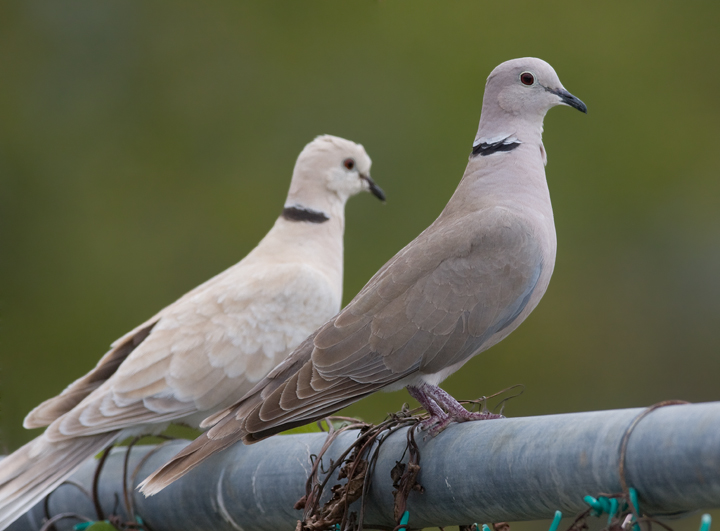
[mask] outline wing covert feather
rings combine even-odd
[[[188,416],[226,406],[240,399],[314,329],[329,318],[328,310],[340,306],[327,280],[314,269],[293,264],[288,268],[281,264],[273,268],[265,267],[255,273],[262,276],[263,282],[252,282],[253,271],[244,270],[245,279],[227,278],[220,289],[216,284],[210,289],[192,292],[164,310],[140,343],[128,354],[119,368],[62,417],[62,422],[52,431],[55,438],[85,435],[101,431],[135,426],[144,422],[183,420]],[[273,274],[280,289],[268,289],[273,283]],[[292,311],[292,323],[282,321]]]

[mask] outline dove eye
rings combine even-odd
[[[354,159],[350,158],[348,158],[344,160],[343,164],[345,168],[349,170],[353,170],[355,167],[355,163]]]
[[[527,86],[530,86],[534,84],[535,80],[534,75],[529,72],[524,72],[520,75],[520,79],[523,84]]]

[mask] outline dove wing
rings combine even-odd
[[[144,337],[124,358],[105,380],[50,425],[46,436],[54,440],[132,427],[145,423],[154,424],[178,420],[194,425],[207,415],[238,400],[258,382],[314,329],[330,317],[338,302],[326,278],[316,270],[308,266],[278,264],[272,267],[244,268],[220,277],[191,292],[163,311],[157,321],[151,322]],[[84,379],[90,380],[104,371],[102,363]],[[111,356],[138,334],[120,344],[105,357],[115,364]]]

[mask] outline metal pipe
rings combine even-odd
[[[421,458],[420,481],[425,493],[411,492],[408,502],[411,527],[416,528],[487,522],[549,519],[557,508],[569,515],[584,510],[583,495],[620,492],[619,460],[622,438],[643,409],[620,410],[472,422],[452,426],[434,438],[417,437]],[[277,436],[249,447],[239,444],[215,456],[158,495],[147,499],[134,491],[137,511],[154,531],[227,530],[292,530],[301,513],[292,507],[304,493],[312,454],[317,453],[327,437],[321,433]],[[637,489],[643,511],[657,516],[720,507],[720,402],[662,407],[640,419],[628,439],[625,472],[628,485]],[[406,430],[399,430],[382,444],[366,506],[365,528],[394,527],[391,470],[406,448]],[[121,484],[124,448],[112,451],[100,479],[100,497],[106,513],[123,500]],[[76,512],[94,516],[92,505],[74,486],[65,485],[52,494],[49,505],[51,513]],[[136,484],[178,451],[186,442],[176,441],[151,454],[141,468]],[[43,513],[41,504],[10,526],[12,531],[38,530]],[[336,458],[358,434],[349,432],[342,434],[326,454],[326,459]],[[96,462],[87,462],[72,478],[89,489]],[[153,447],[134,447],[130,459],[131,472]],[[69,529],[70,521],[58,529]]]

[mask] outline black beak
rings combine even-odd
[[[386,198],[385,194],[382,189],[378,186],[369,175],[360,174],[360,178],[366,181],[369,185],[369,191],[376,197],[381,201],[385,202]]]
[[[567,90],[562,89],[555,91],[554,89],[549,91],[559,96],[563,104],[565,104],[587,114],[587,106],[581,100],[570,93]]]

